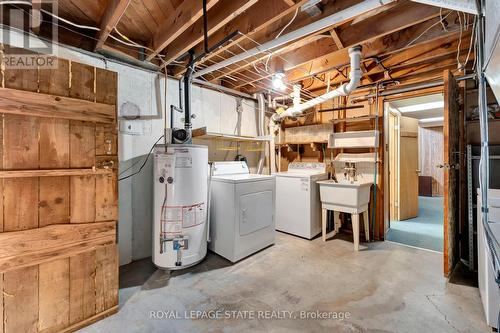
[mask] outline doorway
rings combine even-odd
[[[444,119],[444,99],[441,93],[395,100],[385,103],[387,133],[387,151],[389,206],[388,227],[386,236],[387,240],[415,247],[442,252],[444,245],[443,213],[444,207],[444,172],[443,168],[444,148],[443,123]]]

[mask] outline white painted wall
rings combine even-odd
[[[119,114],[122,105],[127,102],[135,103],[141,111],[140,115],[146,119],[120,121],[119,148],[120,172],[130,167],[135,162],[139,162],[136,167],[126,172],[125,175],[135,171],[146,157],[153,143],[163,134],[165,97],[164,90],[165,78],[155,73],[133,67],[110,60],[105,61],[98,56],[90,55],[71,48],[60,46],[56,50],[59,57],[118,72],[118,104]],[[119,182],[119,237],[120,265],[151,256],[152,196],[152,155],[144,169],[134,177]],[[193,121],[193,128],[207,126],[208,131],[232,134],[237,132],[236,126],[238,117],[236,109],[237,98],[215,91],[195,86],[193,86],[192,109],[196,117]],[[255,102],[246,99],[243,104],[241,135],[256,135],[256,121]],[[178,81],[168,78],[166,106],[178,105]],[[201,142],[210,146],[210,160],[232,159],[237,152],[216,151],[212,142]],[[255,152],[240,152],[248,157],[251,169],[255,169],[259,154]],[[22,47],[22,33],[11,33],[11,45]],[[175,118],[175,126],[182,127],[183,115],[177,114]],[[124,130],[129,124],[138,134],[130,134]],[[167,119],[171,117],[168,110]],[[36,43],[36,39],[29,42]]]

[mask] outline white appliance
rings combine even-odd
[[[229,260],[235,262],[275,243],[275,224],[274,220],[275,198],[275,177],[270,175],[250,174],[246,162],[240,161],[238,162],[214,162],[213,167],[213,173],[211,186],[210,233],[209,249]]]
[[[291,162],[288,167],[288,171],[276,173],[276,229],[280,231],[299,236],[304,238],[311,239],[321,232],[321,203],[319,193],[319,186],[315,183],[319,180],[325,180],[328,178],[325,163]]]
[[[187,144],[171,144],[167,145],[157,145],[154,149],[154,214],[153,237],[153,252],[152,256],[153,262],[159,268],[175,270],[191,266],[199,262],[206,256],[207,248],[207,225],[206,221],[208,216],[207,202],[208,194],[208,150],[206,146]]]
[[[498,285],[495,281],[495,273],[492,266],[492,259],[489,248],[486,241],[485,229],[482,223],[481,202],[480,189],[478,189],[478,217],[477,221],[478,239],[478,285],[487,323],[490,327],[498,328],[498,317],[500,309],[500,290]],[[494,189],[488,189],[489,213],[490,227],[496,238],[500,240],[500,190]]]

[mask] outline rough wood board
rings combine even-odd
[[[96,250],[96,312],[99,313],[118,304],[118,249],[116,243]]]
[[[114,173],[112,174],[104,175],[100,175],[96,176],[96,195],[95,199],[96,203],[96,212],[95,221],[103,221],[118,220],[118,198],[117,177]]]
[[[70,223],[83,223],[95,221],[96,205],[96,182],[94,176],[72,176],[70,182],[70,204],[71,210],[70,217],[71,215]]]
[[[69,61],[65,59],[57,59],[56,69],[39,69],[39,88],[38,92],[48,94],[59,96],[69,97],[69,80],[70,76]]]
[[[98,68],[96,70],[96,102],[108,104],[115,105],[117,100],[117,88],[118,74],[115,72]]]
[[[26,333],[31,332],[38,332],[38,310],[39,306],[38,289],[39,278],[38,273],[38,265],[19,269],[4,274],[4,328],[5,332],[11,332],[15,333],[20,332]]]
[[[289,127],[284,130],[284,142],[277,142],[280,144],[296,144],[305,143],[322,142],[326,143],[328,140],[329,134],[331,134],[333,130],[333,124],[323,124],[303,126],[293,127]]]
[[[76,168],[93,167],[95,164],[95,124],[89,122],[77,121],[71,121],[70,124],[70,168]]]
[[[96,146],[96,150],[95,155],[117,155],[118,153],[117,147],[118,141],[118,131],[115,125],[107,124],[96,124],[95,134],[96,134],[95,144]]]
[[[114,105],[85,101],[77,99],[52,95],[4,88],[0,88],[0,113],[23,115],[39,117],[52,117],[110,123],[114,122],[116,110]]]
[[[65,119],[49,118],[39,118],[39,168],[44,169],[69,168],[69,158],[70,154],[69,149],[69,120]]]
[[[3,142],[3,167],[5,170],[12,169],[34,169],[38,168],[38,162],[39,156],[38,143],[39,123],[37,118],[14,115],[4,115]]]
[[[71,70],[71,76],[70,97],[82,100],[95,101],[95,79],[94,72],[95,68],[91,66],[75,62],[71,62],[70,66]]]
[[[74,225],[66,224],[52,225],[25,231],[5,232],[0,234],[0,240],[2,244],[2,248],[0,248],[0,272],[10,271],[22,267],[27,267],[57,259],[64,258],[84,252],[94,250],[104,245],[113,244],[116,240],[116,222],[99,222]]]
[[[39,227],[41,227],[53,224],[60,224],[69,223],[70,219],[70,181],[69,177],[39,177]]]
[[[444,171],[444,251],[443,255],[444,275],[448,277],[459,258],[458,249],[458,226],[459,220],[458,206],[459,204],[458,191],[459,182],[458,177],[458,170],[451,168]],[[458,104],[459,95],[458,84],[450,71],[444,71],[444,125],[443,129],[444,141],[444,163],[451,164],[458,163],[458,153],[460,148],[457,134],[459,130],[459,102]]]
[[[17,178],[49,177],[68,176],[83,176],[104,174],[108,174],[114,171],[110,169],[103,169],[85,168],[83,169],[57,169],[35,170],[14,170],[0,171],[0,179]],[[107,159],[114,158],[106,156]]]
[[[96,268],[96,264],[95,251],[90,251],[69,258],[70,262],[70,324],[75,324],[93,316],[96,312],[95,280]]]
[[[6,68],[3,74],[4,76],[5,87],[27,91],[37,91],[38,87],[38,69],[10,69]],[[8,45],[3,44],[5,54],[37,54],[33,52],[25,49],[15,48]]]
[[[11,231],[31,229],[38,227],[38,178],[30,178],[26,179],[8,179],[4,180],[4,231]]]
[[[39,269],[39,321],[38,328],[40,332],[57,332],[69,325],[70,290],[69,281],[70,273],[69,258],[64,258],[40,264]]]

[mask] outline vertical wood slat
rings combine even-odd
[[[91,317],[96,314],[96,278],[96,255],[95,251],[91,251],[70,258],[70,304],[69,308],[70,312],[69,316],[70,324],[75,324],[86,319]]]
[[[79,63],[73,62],[70,63],[71,71],[71,79],[69,92],[69,96],[73,98],[91,101],[95,101],[95,78],[94,71],[95,73],[95,68],[91,66]]]
[[[93,167],[95,164],[95,125],[90,122],[76,121],[72,120],[70,123],[70,168],[78,168]]]
[[[68,326],[69,322],[70,288],[70,282],[69,278],[70,272],[69,258],[65,258],[45,263],[39,265],[39,317],[38,330],[41,332],[56,332]]]
[[[39,275],[38,266],[33,266],[9,272],[4,273],[4,329],[6,333],[15,332],[24,332],[22,333],[38,332],[38,322],[39,292],[38,287]]]
[[[110,308],[118,304],[118,249],[116,244],[106,246],[97,250],[96,251],[96,312],[98,313]]]
[[[109,221],[118,219],[118,200],[117,177],[115,173],[111,174],[101,175],[95,175],[96,187],[96,196],[95,198],[96,206],[95,221]]]
[[[72,176],[70,180],[70,209],[71,223],[78,223],[91,222],[95,221],[95,209],[96,205],[95,201],[96,197],[96,180],[95,176]]]

